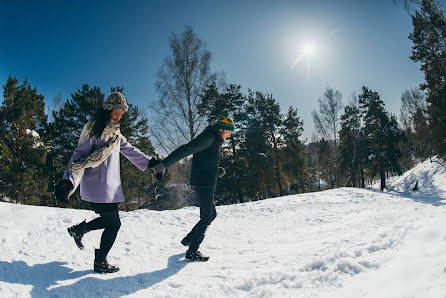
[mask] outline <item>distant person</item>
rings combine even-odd
[[[89,222],[84,221],[67,229],[69,233],[73,238],[76,244],[80,249],[85,249],[81,241],[85,233],[93,230],[104,229],[101,239],[100,248],[95,250],[94,271],[100,273],[112,273],[118,271],[119,267],[108,264],[106,258],[115,240],[121,225],[118,210],[118,203],[124,200],[120,177],[120,152],[136,166],[143,171],[150,165],[150,158],[127,142],[120,132],[120,126],[119,122],[124,113],[128,110],[128,105],[124,95],[119,92],[113,92],[108,96],[103,105],[89,121],[82,130],[77,147],[74,152],[62,180],[57,183],[55,193],[58,200],[66,202],[80,184],[81,200],[89,202],[92,210],[101,216]]]
[[[204,238],[207,228],[216,217],[216,211],[214,201],[214,191],[217,180],[217,176],[222,177],[225,173],[224,169],[219,167],[220,155],[220,149],[224,141],[229,138],[234,130],[234,122],[229,116],[228,110],[224,110],[221,117],[217,120],[215,124],[209,126],[200,134],[194,139],[187,144],[181,146],[160,162],[154,165],[152,170],[157,176],[164,174],[165,169],[185,157],[193,154],[190,183],[194,190],[200,209],[200,221],[195,225],[191,231],[181,242],[185,246],[189,246],[185,255],[185,259],[197,261],[206,261],[210,258],[197,251]]]

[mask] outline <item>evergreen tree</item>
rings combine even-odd
[[[446,154],[446,21],[444,16],[444,12],[436,0],[422,0],[421,5],[421,9],[412,16],[413,30],[409,37],[413,43],[411,59],[416,62],[420,62],[422,71],[424,72],[426,82],[420,87],[427,92],[426,101],[430,104],[428,105],[429,117],[429,124],[431,132],[433,153],[443,156]]]
[[[3,96],[4,100],[0,108],[0,195],[14,202],[26,204],[41,204],[41,199],[46,196],[47,182],[47,178],[44,174],[44,168],[47,150],[46,145],[35,133],[42,134],[42,129],[47,119],[47,117],[44,112],[45,107],[43,95],[38,94],[37,90],[32,88],[26,79],[20,86],[17,78],[9,76],[4,88]]]
[[[341,170],[349,173],[349,179],[353,188],[360,184],[356,182],[359,180],[361,157],[361,148],[360,143],[361,133],[361,115],[358,107],[354,106],[346,106],[344,109],[344,113],[341,117],[340,144],[339,149],[340,153],[340,157]]]
[[[368,150],[368,157],[371,168],[372,175],[379,174],[382,191],[386,186],[386,174],[390,171],[400,174],[401,168],[399,164],[399,160],[401,153],[398,146],[403,137],[403,132],[399,129],[396,117],[387,115],[383,101],[380,98],[377,92],[374,92],[363,86],[363,92],[359,97],[359,104],[362,112],[364,125],[364,136],[367,140]]]
[[[283,155],[283,169],[287,177],[288,183],[296,193],[305,192],[311,188],[308,170],[307,157],[304,144],[300,139],[303,132],[303,122],[298,115],[297,109],[289,108],[283,122],[283,126],[281,132],[284,142]]]

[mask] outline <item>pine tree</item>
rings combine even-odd
[[[35,132],[42,134],[42,129],[47,119],[47,117],[44,112],[45,107],[43,95],[38,94],[37,90],[32,88],[26,79],[20,86],[17,78],[9,76],[4,88],[3,96],[4,100],[0,109],[0,194],[13,202],[28,204],[41,204],[41,199],[46,195],[47,183],[47,178],[44,174],[44,168],[47,150],[46,144],[39,137],[35,136]]]
[[[433,153],[438,154],[442,156],[446,155],[446,21],[443,10],[436,0],[423,0],[421,3],[421,9],[412,16],[413,30],[409,37],[413,43],[411,59],[416,62],[420,62],[422,71],[424,72],[426,83],[421,85],[422,89],[427,91],[426,101],[430,104],[428,105],[429,117],[429,124],[431,132]]]
[[[390,170],[399,174],[401,170],[398,159],[402,156],[398,146],[403,137],[403,133],[399,128],[395,116],[389,116],[385,109],[384,103],[380,98],[377,92],[374,92],[363,86],[363,92],[358,98],[361,111],[363,116],[364,128],[364,137],[366,138],[368,147],[367,153],[372,175],[379,174],[382,191],[386,186],[386,175]]]
[[[303,132],[303,122],[298,115],[297,109],[294,109],[290,106],[284,119],[281,131],[284,140],[283,157],[283,169],[287,176],[288,183],[296,193],[305,192],[311,188],[309,184],[308,162],[304,144],[300,139]]]
[[[349,173],[349,179],[353,187],[356,187],[359,179],[361,156],[360,138],[361,136],[361,115],[358,107],[354,106],[346,106],[344,109],[344,113],[341,117],[340,144],[339,148],[341,160],[340,159],[341,166],[341,170]]]

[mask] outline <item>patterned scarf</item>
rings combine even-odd
[[[69,194],[70,197],[75,191],[81,182],[85,168],[95,168],[103,163],[107,164],[107,159],[115,149],[119,148],[121,140],[126,138],[120,133],[120,124],[111,119],[104,129],[101,138],[105,140],[108,140],[104,146],[95,150],[86,156],[71,163],[70,168],[75,183],[73,188]],[[88,141],[93,142],[94,138],[90,137],[90,134],[94,125],[94,121],[90,120],[84,127],[81,133],[78,144]]]

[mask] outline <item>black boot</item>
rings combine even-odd
[[[191,251],[190,249],[186,252],[185,257],[187,260],[196,261],[208,261],[209,257],[202,254],[198,251]]]
[[[100,251],[101,250],[96,249],[95,252],[94,270],[95,272],[104,274],[108,273],[112,273],[116,272],[120,270],[117,266],[110,265],[102,255]]]
[[[67,228],[69,235],[73,237],[77,246],[82,250],[84,249],[84,247],[81,241],[85,233],[88,232],[86,221],[84,219],[84,221],[77,225]]]

